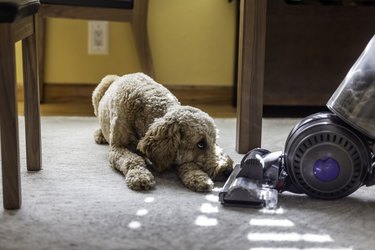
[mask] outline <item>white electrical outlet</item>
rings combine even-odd
[[[109,53],[109,25],[107,21],[89,21],[88,24],[88,53],[91,54],[96,54],[105,55]]]

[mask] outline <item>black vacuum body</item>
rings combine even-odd
[[[341,198],[351,194],[363,185],[370,186],[375,184],[375,159],[374,155],[375,133],[375,35],[327,103],[330,112],[316,113],[305,118],[294,127],[287,138],[283,152],[272,152],[262,149],[254,149],[244,156],[241,164],[237,165],[219,195],[219,199],[223,205],[243,204],[274,207],[277,202],[277,195],[275,198],[274,189],[279,192],[288,191],[296,193],[304,193],[315,198],[328,200]]]

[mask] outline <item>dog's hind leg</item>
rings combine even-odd
[[[99,129],[95,131],[94,134],[94,139],[97,144],[108,144],[108,143],[105,138],[103,134],[101,129]]]
[[[118,170],[124,174],[126,182],[128,187],[134,190],[148,190],[155,186],[155,181],[154,177],[150,171],[146,168],[146,164],[143,158],[127,149],[127,148],[111,146],[109,152],[109,160],[112,167]]]

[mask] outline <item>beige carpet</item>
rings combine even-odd
[[[217,183],[217,189],[211,193],[194,193],[183,187],[173,173],[157,177],[157,188],[148,192],[134,192],[127,188],[123,176],[111,169],[107,161],[107,147],[98,145],[93,142],[92,133],[98,127],[95,118],[75,118],[47,117],[42,119],[43,143],[43,170],[35,173],[25,172],[24,141],[20,147],[22,158],[22,177],[23,207],[17,211],[4,211],[0,205],[0,249],[243,249],[247,250],[290,249],[375,249],[375,188],[361,188],[349,197],[335,201],[322,201],[311,199],[303,195],[283,194],[279,197],[280,207],[273,212],[248,208],[224,208],[217,201],[217,192],[222,183]],[[273,150],[281,150],[288,132],[298,120],[264,119],[263,146]],[[235,153],[235,119],[217,119],[217,125],[221,131],[219,142],[238,163],[242,156]],[[23,139],[23,118],[20,119],[21,138]]]

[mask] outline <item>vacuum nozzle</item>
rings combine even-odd
[[[219,194],[219,200],[223,205],[242,206],[276,208],[278,201],[278,190],[275,188],[278,181],[281,152],[270,153],[269,151],[262,149],[256,149],[251,151],[245,156],[240,164],[236,165],[232,173]]]

